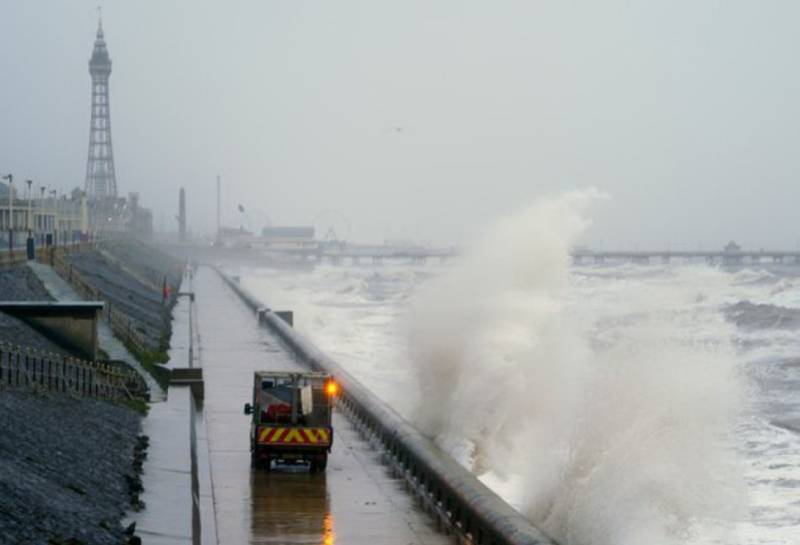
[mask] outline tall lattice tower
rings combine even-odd
[[[85,188],[86,193],[89,199],[98,200],[108,200],[117,198],[117,189],[112,144],[110,120],[109,87],[109,81],[112,65],[106,46],[102,24],[102,17],[98,22],[98,28],[93,51],[89,64],[89,71],[92,78],[92,99],[90,133]]]

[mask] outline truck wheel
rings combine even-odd
[[[264,458],[259,456],[259,452],[256,448],[256,450],[251,451],[251,468],[258,470],[261,469],[268,471],[270,470],[270,462],[269,458]]]
[[[327,454],[324,454],[323,457],[311,460],[310,465],[310,473],[324,472],[326,470],[327,460]]]

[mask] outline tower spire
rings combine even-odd
[[[109,80],[112,68],[112,63],[108,53],[102,27],[102,10],[98,6],[98,27],[97,36],[89,63],[89,70],[92,80],[92,89],[90,135],[85,186],[85,191],[89,199],[103,201],[116,199],[117,191],[111,133],[110,118],[109,89]]]

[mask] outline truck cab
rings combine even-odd
[[[273,462],[277,464],[308,464],[311,472],[324,471],[327,464],[327,457],[333,444],[332,409],[338,388],[332,377],[323,373],[313,372],[257,371],[254,375],[252,402],[245,404],[244,413],[251,416],[250,446],[252,467],[270,470]]]

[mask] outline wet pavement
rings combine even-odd
[[[202,402],[194,399],[188,386],[172,385],[163,399],[151,404],[147,418],[143,422],[142,433],[151,439],[142,473],[143,492],[140,497],[146,507],[143,511],[128,513],[124,525],[136,522],[136,533],[147,545],[191,545],[196,531],[194,516],[199,516],[200,545],[217,545],[211,481],[208,454],[207,431],[203,414],[200,409]],[[169,367],[185,367],[189,365],[189,298],[181,297],[172,311],[172,331]],[[195,474],[198,480],[198,511],[193,513],[192,466],[193,444],[196,455]],[[191,275],[186,274],[180,291],[192,291]],[[193,344],[198,345],[197,334]]]
[[[250,400],[254,370],[286,370],[299,369],[293,358],[273,335],[258,326],[254,315],[211,269],[201,267],[195,277],[197,330],[200,340],[200,361],[204,369],[205,387],[204,415],[207,429],[217,530],[220,544],[368,544],[385,545],[450,544],[450,539],[436,531],[432,520],[419,509],[398,480],[380,463],[379,456],[340,413],[334,415],[335,440],[326,473],[313,475],[303,466],[277,468],[270,472],[251,470],[249,456],[249,418],[243,414],[243,405]]]
[[[172,334],[170,340],[170,346],[168,350],[168,360],[165,366],[169,368],[179,368],[192,367],[198,365],[197,360],[198,355],[193,353],[191,363],[189,359],[190,350],[189,335],[190,327],[189,322],[191,318],[194,327],[195,312],[190,310],[193,306],[189,297],[179,295],[171,312],[171,324]],[[193,279],[193,271],[187,267],[181,282],[178,294],[188,294],[194,291]],[[193,331],[193,342],[197,344],[197,334]]]
[[[190,407],[191,399],[189,388],[170,388],[168,400],[152,404],[147,418],[143,422],[142,433],[150,438],[151,442],[142,478],[144,491],[140,499],[147,505],[144,511],[129,514],[125,521],[126,526],[129,522],[137,522],[137,533],[145,543],[153,545],[192,545],[191,465],[190,456]]]

